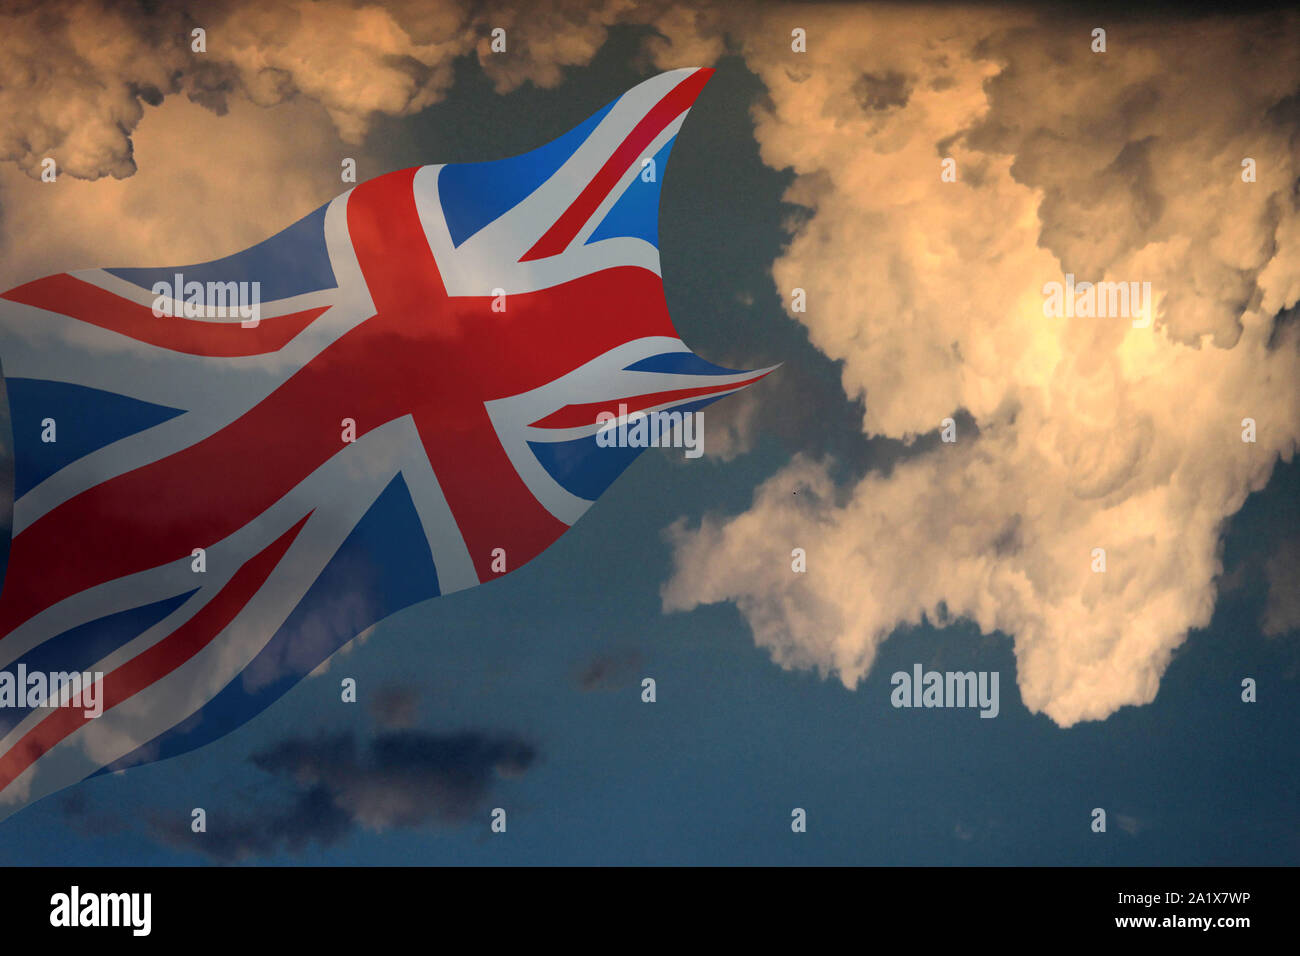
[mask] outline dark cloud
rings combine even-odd
[[[312,844],[334,845],[358,829],[377,830],[466,823],[483,810],[495,779],[522,775],[536,759],[536,748],[518,738],[472,731],[443,735],[414,730],[384,732],[362,747],[350,733],[290,738],[252,756],[249,761],[293,789],[289,802],[254,816],[229,821],[210,809],[205,833],[191,833],[189,819],[153,822],[156,836],[172,847],[200,852],[220,861],[235,861],[283,851],[297,854]]]
[[[77,788],[59,801],[59,809],[69,827],[83,836],[102,836],[119,832],[126,828],[126,821],[112,811],[93,807],[84,791]]]
[[[382,726],[389,729],[405,729],[413,726],[417,723],[419,692],[415,687],[407,685],[388,684],[379,688],[370,699],[370,711],[375,720]]]
[[[1264,570],[1268,585],[1267,601],[1263,622],[1263,631],[1266,635],[1275,636],[1300,629],[1300,538],[1293,537],[1283,541],[1265,564]]]
[[[583,667],[577,678],[578,687],[583,691],[599,691],[610,690],[630,684],[640,663],[640,655],[635,651],[624,651],[620,652],[598,654]]]
[[[876,111],[905,106],[910,96],[912,84],[903,73],[895,71],[884,71],[877,73],[864,73],[853,86],[853,92],[863,110]]]

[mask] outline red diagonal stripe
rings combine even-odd
[[[270,575],[309,517],[309,513],[266,548],[245,563],[207,604],[171,634],[105,676],[100,691],[105,712],[167,675],[200,652],[231,622]],[[47,751],[92,719],[85,716],[83,707],[57,707],[0,757],[0,792]]]
[[[3,294],[3,298],[68,316],[152,345],[188,354],[212,357],[239,357],[270,353],[280,349],[327,309],[323,307],[262,319],[256,327],[243,328],[238,322],[209,322],[176,317],[156,317],[151,309],[68,274],[59,274],[30,282]]]
[[[570,206],[520,261],[525,262],[558,255],[565,250],[628,168],[663,129],[678,116],[689,108],[712,73],[713,69],[701,68],[680,83],[647,113]]]

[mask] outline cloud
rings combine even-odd
[[[158,104],[166,91],[172,91],[183,64],[180,43],[186,32],[179,16],[171,12],[156,18],[139,17],[127,4],[84,3],[55,5],[33,2],[8,6],[0,15],[0,30],[6,37],[0,72],[0,158],[16,162],[32,176],[39,176],[42,159],[52,155],[64,171],[80,178],[125,177],[135,171],[129,135],[142,118],[146,104]]]
[[[474,55],[501,94],[528,83],[551,88],[561,83],[564,67],[586,64],[601,46],[614,23],[652,18],[655,13],[626,0],[554,0],[526,5],[468,0],[397,0],[387,3],[316,0],[269,4],[244,0],[143,5],[125,0],[91,0],[53,5],[33,0],[9,5],[0,18],[6,44],[0,59],[0,159],[14,162],[30,176],[39,177],[43,158],[54,157],[61,172],[80,179],[127,178],[137,170],[132,137],[148,111],[179,95],[222,115],[240,101],[266,108],[301,99],[320,105],[345,143],[359,144],[377,116],[411,116],[443,98],[452,83],[455,60]],[[495,29],[505,30],[506,51],[493,52],[490,40]],[[204,50],[195,51],[195,29],[203,29]]]
[[[534,746],[514,737],[473,732],[443,735],[416,730],[387,731],[360,747],[350,733],[291,738],[250,757],[251,764],[277,777],[293,791],[287,806],[267,809],[244,819],[226,820],[206,833],[192,833],[188,821],[154,822],[155,835],[169,846],[203,853],[221,861],[235,861],[285,851],[298,854],[311,845],[332,846],[359,828],[377,831],[433,825],[463,825],[485,809],[487,797],[496,779],[521,776],[533,763],[537,756]]]
[[[57,270],[120,266],[149,266],[208,261],[264,240],[342,192],[338,156],[353,155],[363,170],[368,167],[364,152],[344,148],[319,105],[300,101],[263,109],[241,100],[231,104],[227,115],[216,121],[208,110],[182,98],[172,98],[146,116],[135,134],[134,153],[142,165],[142,171],[123,180],[103,179],[93,182],[62,175],[53,185],[33,180],[12,164],[0,164],[0,204],[4,209],[0,288],[7,288]]]
[[[1268,586],[1268,591],[1262,627],[1264,635],[1275,636],[1300,630],[1300,539],[1293,537],[1281,542],[1277,549],[1265,564],[1264,571]]]
[[[418,719],[419,690],[413,686],[394,684],[387,684],[380,687],[370,699],[370,711],[375,720],[382,726],[389,729],[405,729],[414,726]]]
[[[1111,22],[1108,53],[1090,52],[1090,23],[1032,11],[942,7],[770,8],[726,25],[768,94],[752,111],[763,161],[796,174],[786,199],[807,209],[772,273],[784,301],[795,286],[807,290],[808,312],[795,314],[816,347],[841,364],[843,392],[864,402],[863,434],[903,441],[913,452],[891,468],[844,481],[829,461],[801,455],[757,490],[748,512],[670,528],[676,569],[662,591],[665,610],[732,601],[776,662],[836,676],[851,688],[868,673],[880,644],[899,626],[964,619],[1013,637],[1025,705],[1065,726],[1152,701],[1173,651],[1212,615],[1223,524],[1295,449],[1300,431],[1300,335],[1276,317],[1300,299],[1300,220],[1292,192],[1297,166],[1300,19],[1281,13],[1232,20]],[[1043,285],[1070,272],[1082,280],[1150,281],[1156,304],[1151,328],[1134,328],[1130,319],[1045,318]],[[929,440],[947,416],[970,422],[953,444]],[[789,52],[793,26],[807,29],[808,54]],[[943,157],[956,159],[957,183],[939,179]],[[807,573],[790,569],[794,547],[807,549]],[[1244,157],[1257,161],[1258,182],[1240,180]],[[1257,442],[1240,440],[1246,417],[1257,421]],[[1092,571],[1094,548],[1106,549],[1106,572]]]
[[[595,656],[582,668],[577,677],[577,685],[581,691],[599,691],[612,690],[627,686],[634,681],[635,671],[640,667],[641,657],[634,649],[626,651],[602,653]]]
[[[1141,830],[1145,829],[1145,824],[1137,818],[1127,814],[1117,813],[1116,818],[1117,823],[1122,830],[1131,836],[1136,836]]]
[[[521,8],[509,2],[303,0],[274,4],[238,0],[141,6],[128,0],[86,0],[54,5],[34,1],[7,4],[0,14],[0,176],[4,245],[0,259],[0,287],[6,288],[61,268],[157,264],[157,249],[167,248],[167,263],[206,261],[260,241],[342,192],[338,164],[344,155],[357,159],[361,180],[380,172],[363,143],[376,118],[414,116],[447,95],[458,58],[474,57],[500,94],[528,83],[551,88],[562,82],[564,68],[589,63],[615,24],[653,22],[668,6],[617,0],[548,0]],[[46,157],[57,162],[57,184],[39,181]],[[491,34],[497,28],[506,30],[506,53],[491,52]],[[191,31],[205,30],[206,52],[194,52]],[[689,27],[696,19],[672,15],[669,22]]]
[[[92,805],[83,790],[78,789],[73,791],[59,800],[59,809],[65,823],[79,834],[86,836],[103,836],[122,832],[127,829],[127,822],[113,810],[97,808]]]
[[[475,57],[501,94],[528,82],[547,87],[560,83],[564,67],[585,63],[599,50],[612,23],[645,13],[624,0],[592,4],[562,0],[530,5],[526,14],[507,3],[436,2],[356,3],[345,0],[268,4],[242,0],[146,7],[123,0],[89,0],[64,4],[18,3],[0,10],[0,33],[7,37],[0,58],[0,197],[5,229],[0,285],[5,288],[61,268],[157,264],[158,249],[166,248],[168,263],[206,261],[262,240],[342,192],[338,166],[342,156],[357,158],[362,180],[379,171],[362,146],[377,116],[413,116],[447,95],[457,58]],[[506,29],[507,54],[492,53],[487,45],[494,27]],[[55,159],[60,178],[52,185],[39,179],[45,158]],[[206,52],[192,51],[191,30],[205,29]]]
[[[704,455],[728,462],[752,450],[758,437],[761,400],[754,389],[748,389],[732,396],[704,413],[707,424],[704,445]]]

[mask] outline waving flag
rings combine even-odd
[[[9,567],[0,597],[0,815],[91,775],[168,757],[212,741],[257,714],[357,634],[400,608],[493,579],[535,557],[573,524],[642,449],[605,440],[646,412],[690,412],[766,375],[718,368],[694,356],[677,337],[665,308],[657,246],[658,176],[688,110],[712,71],[679,69],[644,82],[550,145],[508,160],[407,169],[364,182],[260,245],[221,260],[181,268],[118,268],[53,275],[13,289],[0,298],[0,355],[8,389],[15,449],[15,502]]]

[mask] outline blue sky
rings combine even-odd
[[[0,863],[9,864],[933,864],[1294,864],[1299,858],[1300,741],[1295,634],[1265,638],[1259,625],[1268,596],[1262,563],[1299,530],[1300,463],[1282,464],[1223,530],[1224,585],[1209,627],[1193,631],[1173,659],[1154,702],[1064,729],[1021,704],[1010,635],[981,635],[970,622],[899,629],[884,643],[871,673],[854,691],[810,671],[782,669],[754,641],[747,621],[730,602],[665,615],[659,591],[673,571],[668,525],[748,509],[755,488],[800,453],[834,456],[838,473],[856,477],[926,450],[861,435],[862,404],[844,399],[839,369],[784,312],[769,272],[799,211],[781,199],[793,176],[761,162],[749,110],[763,86],[739,57],[724,57],[680,133],[664,178],[659,244],[670,311],[683,340],[705,358],[733,369],[784,363],[766,382],[753,450],[727,462],[657,449],[641,456],[573,529],[536,560],[498,581],[412,607],[386,620],[250,723],[197,752],[90,781],[32,806],[0,824]],[[496,94],[475,62],[461,59],[446,100],[414,116],[379,120],[365,146],[389,168],[510,156],[563,133],[646,74],[632,65],[640,32],[619,29],[589,65],[569,71],[558,88]],[[928,669],[1000,671],[1002,713],[993,721],[963,709],[897,710],[889,704],[889,675],[918,661]],[[376,827],[330,803],[386,798],[411,803]],[[1239,683],[1248,675],[1259,682],[1259,704],[1242,704]],[[208,833],[187,832],[193,807],[207,810]],[[1108,832],[1089,832],[1093,807],[1108,809]],[[791,833],[790,814],[798,806],[808,813],[807,833]],[[494,807],[508,811],[507,833],[489,832]],[[357,680],[359,702],[340,701],[343,677]],[[656,703],[640,700],[644,677],[657,681]]]

